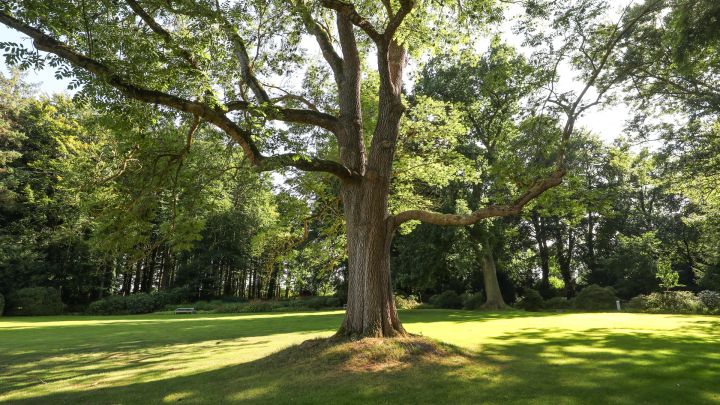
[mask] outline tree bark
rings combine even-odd
[[[483,248],[482,256],[483,264],[483,276],[486,295],[486,301],[481,308],[488,309],[506,309],[507,305],[502,296],[497,276],[497,271],[493,254],[489,244],[486,239]]]
[[[390,268],[390,246],[394,229],[393,223],[386,215],[387,194],[377,193],[372,184],[368,184],[363,187],[349,187],[344,191],[347,223],[348,263],[348,295],[346,316],[338,334],[350,336],[375,337],[392,337],[406,334],[398,318],[392,291]]]

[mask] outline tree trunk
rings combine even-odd
[[[567,230],[568,236],[567,240],[568,242],[567,250],[564,249],[563,233],[559,225],[556,232],[556,246],[559,270],[563,279],[565,296],[569,299],[573,297],[575,293],[575,281],[573,276],[571,267],[575,241],[575,236],[572,229],[568,226]]]
[[[483,264],[483,276],[486,295],[486,301],[481,308],[488,309],[506,309],[507,307],[502,296],[497,276],[497,271],[492,251],[488,242],[484,243],[482,256]]]
[[[372,180],[372,175],[368,180],[364,180],[361,185],[345,185],[343,191],[345,213],[347,221],[348,263],[348,296],[346,317],[338,333],[342,335],[369,337],[393,337],[407,334],[399,321],[393,297],[390,272],[390,247],[394,230],[393,223],[387,214],[387,190]]]
[[[541,273],[540,294],[547,298],[550,292],[549,275],[550,271],[549,260],[549,250],[547,245],[546,224],[542,217],[537,212],[533,212],[531,217],[534,228],[535,238],[538,246],[538,250],[540,261]]]

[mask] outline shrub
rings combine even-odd
[[[332,296],[317,296],[313,297],[301,298],[297,300],[299,306],[303,307],[317,310],[323,308],[337,308],[342,306],[340,300],[340,298]]]
[[[8,313],[12,315],[56,315],[62,313],[64,306],[61,300],[59,291],[50,287],[32,287],[18,290],[8,297]]]
[[[643,311],[647,310],[648,306],[648,296],[641,294],[629,300],[626,306],[627,309]]]
[[[429,300],[430,304],[436,308],[453,309],[458,309],[462,308],[463,304],[462,299],[458,294],[451,290],[448,290],[433,296]]]
[[[4,309],[5,302],[4,297],[1,293],[0,296],[0,316],[2,316]]]
[[[533,289],[526,289],[523,295],[516,305],[520,308],[529,311],[538,311],[544,307],[544,302],[542,297],[538,291]]]
[[[574,301],[574,306],[579,309],[586,310],[606,310],[615,308],[617,298],[616,298],[614,290],[610,287],[601,287],[595,284],[591,284],[579,292]]]
[[[149,313],[153,312],[156,308],[155,301],[151,295],[146,293],[139,293],[126,296],[126,305],[128,313],[133,314],[140,314]]]
[[[420,303],[417,297],[412,295],[407,296],[395,295],[395,304],[397,309],[413,309],[419,307]]]
[[[89,314],[100,315],[108,315],[123,314],[127,313],[127,309],[125,297],[121,296],[110,296],[103,299],[92,302],[88,307],[87,311]]]
[[[683,313],[690,313],[701,312],[703,305],[701,301],[691,291],[669,291],[671,292],[653,293],[646,296],[645,306],[645,310],[650,312]]]
[[[713,313],[720,313],[720,292],[715,291],[705,290],[698,293],[697,297],[702,304],[708,312]]]
[[[102,315],[139,314],[150,313],[168,306],[167,302],[174,298],[172,294],[158,293],[149,294],[145,293],[138,293],[126,296],[110,296],[97,301],[92,302],[88,307],[87,312],[91,314]]]
[[[549,299],[544,302],[544,308],[549,309],[569,309],[573,307],[573,301],[566,299],[568,298],[556,296]]]
[[[480,309],[484,303],[485,299],[484,294],[480,293],[465,293],[461,295],[463,309],[469,310],[473,310]]]
[[[152,297],[155,302],[154,306],[157,309],[163,308],[169,305],[177,304],[189,301],[190,297],[189,291],[184,288],[177,288],[167,291],[160,291],[151,293]]]
[[[244,309],[247,303],[226,303],[217,307],[213,312],[220,313],[239,313],[246,312]]]
[[[258,313],[259,312],[271,312],[282,307],[279,303],[272,301],[251,301],[241,306],[242,310],[240,312]]]
[[[184,304],[183,306],[193,307],[198,311],[212,311],[216,310],[224,304],[221,300],[213,300],[211,301],[198,301],[192,304]]]

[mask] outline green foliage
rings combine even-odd
[[[290,302],[294,303],[295,305],[300,306],[306,308],[314,309],[329,308],[337,308],[342,307],[342,303],[338,297],[330,296],[319,296],[317,297],[309,297],[299,298]]]
[[[578,309],[595,311],[596,310],[608,310],[616,308],[616,302],[617,298],[614,291],[611,287],[601,287],[595,284],[591,284],[580,291],[574,300],[574,307]]]
[[[683,285],[679,283],[679,273],[673,270],[671,261],[667,258],[663,257],[658,261],[657,265],[656,278],[660,281],[659,286],[667,291],[673,288],[678,287]]]
[[[394,296],[395,304],[397,309],[412,309],[416,308],[422,304],[417,297],[412,295],[405,296],[397,294]]]
[[[112,296],[90,303],[87,309],[87,314],[98,315],[114,315],[123,314],[127,312],[126,300],[124,296]]]
[[[320,296],[316,297],[306,297],[288,300],[281,300],[277,301],[271,300],[254,300],[249,302],[239,303],[222,303],[212,306],[210,310],[219,313],[253,313],[258,312],[291,311],[315,310],[326,309],[336,309],[342,306],[339,298],[332,296]],[[198,307],[197,304],[191,305],[204,310],[209,310],[202,306]]]
[[[523,309],[527,311],[538,311],[544,308],[545,304],[543,298],[537,290],[527,288],[529,289],[524,290],[523,294],[516,304],[517,307]]]
[[[480,309],[485,302],[485,297],[483,293],[477,292],[479,293],[465,293],[461,295],[462,303],[462,308],[468,310],[475,310]]]
[[[447,290],[435,295],[429,298],[429,302],[432,306],[436,308],[451,309],[458,309],[463,307],[463,301],[460,295],[458,295],[455,291]]]
[[[544,309],[570,309],[574,307],[574,300],[568,300],[567,298],[563,297],[556,296],[545,300],[544,305]]]
[[[5,305],[5,299],[3,295],[3,294],[0,293],[0,316],[2,316],[4,311]]]
[[[255,301],[251,301],[245,304],[241,304],[242,306],[240,312],[256,313],[261,312],[269,312],[282,307],[278,303],[271,301],[261,301],[257,300]],[[215,311],[221,312],[220,309]]]
[[[149,294],[145,293],[140,293],[123,296],[113,295],[97,301],[92,302],[88,307],[87,311],[89,314],[102,315],[139,314],[150,313],[162,309],[174,303],[180,303],[186,298],[183,290],[178,289],[173,291]]]
[[[633,298],[629,304],[629,307],[643,311],[655,313],[697,313],[703,311],[703,302],[690,291],[668,291],[664,292],[655,292],[647,295],[643,295]]]
[[[705,290],[698,293],[697,296],[698,299],[709,313],[720,313],[720,292],[716,291]]]
[[[143,293],[139,293],[137,294],[132,294],[126,297],[125,303],[127,310],[128,314],[138,314],[151,313],[156,309],[161,307],[156,304],[154,297],[149,294]]]
[[[64,305],[61,299],[59,291],[50,287],[31,287],[17,290],[12,293],[8,296],[7,309],[8,315],[32,316],[45,315],[57,315],[63,313]]]
[[[641,293],[648,293],[655,289],[656,283],[655,270],[657,266],[657,259],[661,243],[655,230],[641,234],[629,236],[623,235],[617,235],[617,246],[602,263],[606,279],[592,279],[591,281],[598,283],[614,285],[619,295],[624,298],[630,298]]]

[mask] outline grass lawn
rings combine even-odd
[[[218,403],[314,403],[549,404],[720,404],[720,317],[613,313],[559,314],[510,312],[502,313],[437,310],[402,311],[401,318],[409,331],[444,342],[439,353],[416,355],[406,347],[376,342],[290,346],[311,338],[330,336],[341,321],[342,312],[324,312],[246,315],[151,315],[145,316],[0,318],[0,402],[49,404]]]

